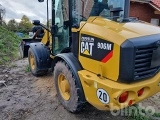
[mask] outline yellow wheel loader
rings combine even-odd
[[[87,102],[100,110],[112,110],[116,108],[118,110],[135,104],[159,92],[160,92],[160,28],[134,18],[129,17],[130,1],[128,0],[52,0],[52,27],[46,27],[37,20],[33,21],[33,24],[42,26],[45,30],[44,35],[41,42],[31,43],[29,45],[28,57],[31,70],[33,74],[37,76],[46,74],[49,69],[52,69],[54,73],[54,82],[57,92],[58,98],[62,105],[70,112],[75,113],[82,110]],[[43,2],[45,0],[39,0],[39,2]]]

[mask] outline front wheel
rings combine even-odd
[[[72,70],[69,68],[65,62],[60,61],[60,62],[57,63],[54,69],[54,79],[55,85],[57,92],[58,97],[62,105],[69,111],[73,113],[76,113],[81,111],[83,107],[84,104],[81,101],[81,99],[78,93],[75,80]]]

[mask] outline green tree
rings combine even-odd
[[[31,32],[32,24],[33,23],[31,23],[29,18],[25,15],[23,15],[19,24],[19,30],[24,33],[27,33],[27,35],[30,30]]]
[[[4,20],[3,19],[2,26],[7,29],[8,26],[7,25],[6,21]]]
[[[15,32],[17,32],[18,24],[15,20],[16,19],[13,19],[9,21],[7,25],[8,30]]]
[[[4,16],[6,12],[5,8],[3,8],[3,7],[0,3],[0,25],[2,25],[4,20],[3,19]]]

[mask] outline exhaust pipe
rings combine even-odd
[[[130,10],[130,0],[124,0],[125,4],[124,5],[124,18],[129,18]]]

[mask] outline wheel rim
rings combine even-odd
[[[68,101],[70,98],[70,86],[68,81],[64,75],[62,74],[61,73],[58,77],[58,86],[60,93],[64,100]]]
[[[35,68],[35,62],[34,57],[31,53],[29,58],[30,60],[30,65],[32,70],[36,69]]]

